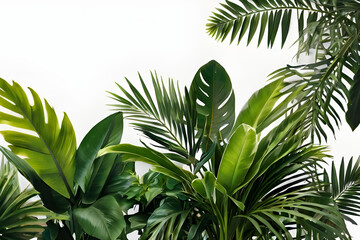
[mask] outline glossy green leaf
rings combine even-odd
[[[70,202],[66,198],[55,191],[51,188],[41,179],[30,165],[23,159],[19,157],[9,150],[1,146],[0,145],[0,150],[4,155],[19,171],[32,185],[39,193],[39,195],[45,207],[57,213],[63,213],[68,210],[70,206]]]
[[[114,145],[119,144],[122,136],[123,126],[123,120],[122,113],[114,113],[101,121],[92,128],[84,138],[79,147],[76,154],[76,168],[74,180],[81,188],[84,192],[88,181],[91,175],[91,169],[95,160],[100,149],[110,145]]]
[[[350,97],[348,104],[348,109],[346,113],[346,120],[353,131],[357,128],[360,123],[360,113],[359,115],[360,109],[360,70],[359,70],[354,77],[354,82],[349,91]]]
[[[205,117],[200,128],[206,128],[206,133],[203,134],[212,138],[220,131],[222,138],[226,138],[230,132],[234,122],[235,114],[235,99],[230,79],[224,68],[220,64],[213,60],[200,68],[196,74],[190,88],[190,92],[196,101],[197,103],[197,110],[199,114]]]
[[[281,91],[284,86],[282,80],[277,80],[267,85],[254,93],[247,102],[242,109],[239,114],[234,125],[233,132],[242,124],[246,124],[256,129],[262,122],[266,118],[273,108],[275,104],[281,96]]]
[[[255,130],[251,127],[242,123],[233,134],[231,137],[223,155],[220,165],[219,170],[217,177],[219,183],[224,186],[227,190],[230,196],[236,188],[241,185],[244,180],[247,173],[252,164],[257,148],[258,143],[256,134]]]
[[[73,194],[73,180],[75,169],[75,160],[76,142],[75,133],[71,123],[67,115],[65,113],[60,128],[54,109],[52,109],[45,99],[45,108],[39,96],[34,90],[30,90],[34,103],[32,106],[26,94],[19,84],[14,81],[12,86],[4,80],[0,78],[0,98],[3,107],[11,111],[11,113],[0,112],[0,123],[17,128],[17,130],[6,130],[1,132],[5,139],[9,144],[10,149],[17,155],[25,157],[26,160],[44,182],[60,194],[68,198]]]
[[[116,239],[121,233],[123,231],[126,224],[124,219],[122,211],[117,202],[113,196],[108,195],[108,196],[103,197],[90,206],[86,208],[76,208],[73,213],[76,220],[84,230],[88,234],[97,238],[107,240],[107,239],[112,240]]]

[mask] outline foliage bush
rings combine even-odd
[[[29,97],[20,85],[0,79],[0,123],[10,128],[1,132],[10,148],[0,147],[3,154],[36,189],[19,192],[15,169],[3,163],[0,170],[0,199],[4,199],[0,204],[0,234],[3,239],[27,239],[37,235],[39,239],[127,239],[126,234],[137,231],[142,239],[331,239],[352,239],[344,221],[355,222],[351,217],[358,215],[360,194],[360,160],[342,161],[338,171],[333,164],[330,175],[322,168],[328,156],[326,147],[317,144],[327,138],[327,127],[335,134],[335,127],[341,125],[337,106],[345,112],[347,122],[354,130],[359,124],[359,3],[354,0],[331,1],[283,0],[249,1],[241,0],[237,2],[225,1],[209,20],[208,33],[221,41],[230,36],[230,42],[240,42],[247,32],[248,45],[257,33],[260,45],[267,31],[267,47],[272,47],[281,28],[281,46],[285,44],[295,11],[299,30],[298,57],[308,53],[314,54],[314,63],[281,68],[270,75],[270,82],[252,95],[239,113],[235,113],[235,95],[230,78],[222,66],[213,60],[199,68],[190,87],[183,90],[171,80],[165,82],[155,74],[151,74],[152,90],[139,75],[141,90],[127,79],[128,87],[118,85],[120,93],[111,93],[118,111],[105,118],[92,128],[77,147],[75,133],[69,119],[65,113],[60,125],[53,108],[31,88]],[[133,127],[149,139],[149,143],[142,142],[142,146],[120,143],[123,132],[123,118],[128,119]],[[137,160],[153,165],[142,178],[137,177],[134,165]],[[23,204],[38,192],[41,202]],[[35,218],[38,214],[48,216],[44,219]],[[12,215],[8,209],[16,209]],[[129,211],[135,207],[138,212]],[[13,218],[17,223],[8,222]]]

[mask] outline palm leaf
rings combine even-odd
[[[305,147],[287,155],[280,160],[274,163],[263,175],[259,175],[253,179],[249,185],[238,193],[237,199],[245,203],[245,211],[241,214],[237,216],[242,219],[241,224],[245,224],[248,237],[258,234],[273,236],[279,239],[290,239],[289,235],[292,235],[291,230],[296,228],[306,236],[309,236],[315,232],[314,236],[319,235],[329,239],[333,239],[337,237],[341,239],[346,239],[347,230],[343,220],[338,211],[332,204],[332,202],[326,195],[322,195],[317,192],[316,186],[308,181],[314,176],[318,175],[314,166],[319,164],[325,155],[324,148],[316,147]],[[302,240],[301,234],[297,236]],[[261,188],[257,187],[261,184]]]
[[[303,37],[305,28],[320,19],[324,19],[331,16],[334,8],[328,0],[326,3],[313,1],[296,1],[292,0],[278,1],[267,0],[263,1],[251,0],[252,1],[241,0],[234,2],[226,0],[209,19],[207,25],[207,30],[209,34],[219,40],[224,41],[230,34],[230,44],[235,40],[238,44],[243,39],[246,33],[248,33],[247,40],[248,45],[253,39],[258,29],[258,46],[262,42],[265,31],[267,28],[267,46],[272,48],[279,31],[282,35],[281,40],[281,46],[284,46],[289,33],[291,17],[293,12],[297,13],[297,19],[299,23],[299,37]],[[307,17],[305,22],[304,16],[304,12]]]
[[[350,53],[352,47],[354,43],[354,38],[348,40],[341,50],[335,58],[331,57],[314,63],[296,66],[289,66],[275,71],[269,75],[272,81],[284,80],[287,94],[298,92],[301,87],[303,94],[298,96],[297,100],[289,104],[289,109],[293,109],[300,106],[307,106],[308,114],[302,125],[310,131],[312,141],[316,138],[320,141],[323,139],[327,140],[327,135],[325,128],[330,129],[335,135],[335,127],[340,127],[341,119],[335,106],[345,111],[345,104],[350,97],[348,84],[353,82],[344,68],[350,69],[350,73],[357,70],[358,66],[355,67],[353,61],[347,57]],[[356,101],[358,94],[352,91],[352,101]],[[356,107],[356,102],[352,107],[350,111],[354,111]],[[350,118],[349,111],[348,116]]]
[[[20,191],[17,173],[16,169],[8,163],[6,163],[2,159],[0,167],[0,234],[2,239],[31,239],[43,231],[48,219],[40,218],[38,217],[51,214],[49,211],[43,207],[41,201],[33,199],[37,196],[37,192],[33,189],[27,189]]]
[[[152,240],[161,239],[168,239],[170,240],[183,239],[184,236],[181,236],[185,223],[185,221],[190,213],[191,209],[186,202],[183,202],[178,199],[169,197],[164,199],[162,203],[151,215],[147,221],[147,227],[145,228],[145,232],[140,239],[148,239]]]
[[[190,153],[194,155],[196,151],[195,136],[196,114],[194,105],[190,100],[188,93],[185,90],[185,97],[180,91],[178,86],[176,87],[173,80],[169,80],[167,89],[162,79],[160,81],[157,74],[151,74],[155,98],[154,100],[141,76],[139,76],[143,92],[142,94],[128,79],[127,82],[131,92],[118,85],[124,96],[111,93],[113,99],[121,103],[112,105],[124,113],[125,118],[130,119],[133,126],[138,130],[142,131],[144,135],[154,141],[156,145],[181,155],[186,158]]]
[[[353,164],[353,159],[351,158],[347,166],[342,158],[339,170],[336,169],[333,161],[332,165],[331,176],[329,177],[325,171],[325,190],[330,192],[339,210],[344,217],[344,219],[356,224],[356,222],[349,216],[359,216],[360,204],[360,158]]]
[[[39,96],[34,90],[30,89],[34,105],[30,104],[29,99],[20,85],[15,82],[11,85],[4,80],[0,78],[0,103],[3,108],[8,110],[0,112],[0,123],[16,128],[16,130],[5,130],[0,132],[9,144],[10,149],[16,154],[24,157],[29,164],[46,184],[65,197],[70,198],[73,194],[73,181],[75,169],[75,160],[76,142],[74,130],[69,119],[65,113],[61,126],[59,128],[58,119],[53,108],[52,109],[45,99],[45,108]]]
[[[357,128],[360,123],[360,118],[358,113],[360,112],[360,70],[358,70],[354,77],[354,81],[351,86],[349,90],[348,110],[346,112],[346,120],[353,131]]]
[[[187,171],[175,165],[167,156],[148,147],[139,147],[128,144],[120,144],[113,146],[109,146],[99,151],[99,157],[108,154],[114,153],[118,154],[122,154],[123,161],[141,161],[150,164],[154,166],[156,171],[164,174],[179,181],[185,184],[190,184],[194,177],[194,175]]]

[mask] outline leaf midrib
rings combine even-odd
[[[26,113],[23,108],[21,108],[17,103],[16,105],[20,110],[22,114],[25,118],[31,125],[37,134],[40,139],[48,150],[59,173],[61,178],[64,183],[67,190],[70,196],[70,199],[74,199],[75,196],[74,195],[71,189],[63,172],[53,152],[44,139],[41,135],[40,132],[35,126],[28,115]],[[16,96],[14,96],[17,100],[18,100]],[[30,106],[30,107],[32,111],[32,106]]]

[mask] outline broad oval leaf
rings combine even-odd
[[[283,81],[280,79],[269,84],[254,93],[247,102],[242,109],[239,114],[234,125],[234,131],[241,124],[246,124],[256,129],[268,115],[269,115],[278,99],[281,97],[281,91],[284,86]]]
[[[123,126],[123,120],[122,113],[118,112],[111,115],[107,117],[95,125],[87,134],[84,138],[79,147],[76,154],[76,168],[74,180],[84,191],[91,174],[91,169],[96,158],[99,150],[107,146],[119,144],[122,136]]]
[[[34,103],[35,104],[31,105],[28,97],[20,85],[15,82],[11,85],[4,80],[0,78],[0,104],[6,111],[0,111],[0,124],[4,124],[16,128],[16,130],[6,131],[1,131],[1,133],[9,144],[10,149],[16,154],[23,157],[36,172],[45,183],[62,195],[68,198],[73,194],[73,180],[75,169],[75,161],[76,141],[74,129],[67,115],[65,114],[60,128],[59,126],[58,119],[54,110],[46,101],[44,105],[38,95],[34,90],[30,89]]]
[[[223,139],[227,137],[231,130],[234,123],[235,115],[235,98],[230,79],[224,68],[220,64],[213,60],[212,60],[199,69],[194,78],[190,88],[190,95],[197,101],[196,107],[199,114],[199,128],[206,128],[205,134],[211,138],[220,131]],[[204,119],[200,119],[202,115]]]
[[[255,130],[251,127],[245,124],[241,124],[231,137],[227,146],[224,152],[220,165],[217,177],[219,183],[225,187],[230,196],[236,188],[241,185],[244,180],[247,173],[252,164],[257,148],[258,143],[257,136]]]
[[[73,213],[76,220],[83,229],[87,233],[92,236],[97,238],[107,240],[107,239],[112,240],[117,238],[122,232],[126,225],[121,208],[120,207],[114,197],[110,195],[103,197],[96,202],[90,206],[86,208],[76,208]]]

